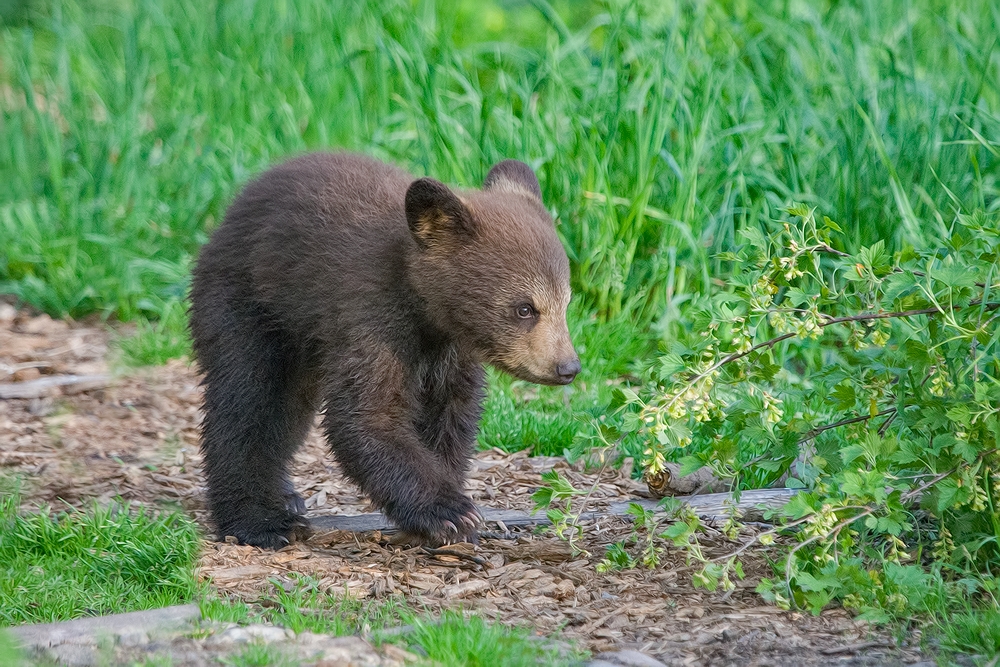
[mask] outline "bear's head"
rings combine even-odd
[[[570,299],[568,258],[543,203],[537,177],[525,163],[505,159],[487,174],[482,190],[456,192],[436,180],[422,177],[411,184],[405,196],[406,217],[417,248],[409,260],[409,274],[435,325],[452,336],[481,360],[526,381],[544,384],[569,384],[580,370],[580,362],[571,342],[566,322],[566,312]]]

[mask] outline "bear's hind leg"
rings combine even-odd
[[[255,322],[245,320],[241,323],[232,323],[207,341],[195,336],[196,348],[205,376],[205,393],[202,450],[211,511],[220,539],[232,535],[241,543],[267,548],[279,548],[288,543],[292,533],[304,530],[308,524],[301,516],[305,509],[301,498],[294,491],[288,477],[288,464],[304,439],[315,413],[315,386],[298,351],[284,340],[281,334],[265,329]]]

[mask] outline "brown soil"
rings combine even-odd
[[[769,607],[753,592],[760,577],[769,573],[761,553],[747,564],[747,577],[728,595],[694,588],[682,553],[669,550],[659,568],[597,574],[595,567],[607,545],[630,535],[630,525],[620,518],[609,517],[587,525],[581,545],[594,556],[573,558],[563,542],[545,534],[522,533],[514,539],[483,539],[478,548],[461,544],[441,554],[392,546],[382,535],[327,532],[275,553],[226,543],[206,542],[199,572],[221,592],[255,602],[275,585],[268,581],[308,573],[325,588],[360,597],[404,596],[413,603],[432,609],[462,607],[505,622],[532,625],[541,633],[558,632],[596,652],[628,648],[640,650],[669,664],[742,665],[908,664],[922,660],[916,635],[903,645],[836,609],[816,617]],[[0,400],[0,474],[16,474],[24,479],[24,503],[80,506],[120,498],[151,505],[181,507],[207,529],[203,482],[199,474],[198,430],[200,393],[196,368],[178,360],[163,367],[115,375],[106,387],[73,394],[71,387],[39,398]],[[45,375],[109,373],[108,348],[112,333],[98,325],[87,326],[14,311],[0,302],[0,383],[31,380]],[[488,451],[476,456],[468,489],[481,506],[529,510],[543,470],[558,467],[580,487],[589,488],[597,474],[571,468],[561,459]],[[293,473],[296,488],[305,499],[311,515],[363,513],[372,509],[345,479],[314,430],[297,458]],[[587,505],[590,510],[635,496],[642,489],[624,473],[605,472]],[[707,555],[721,555],[738,547],[718,533],[706,539]]]

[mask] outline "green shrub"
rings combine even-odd
[[[619,437],[643,449],[642,463],[647,477],[659,476],[666,460],[680,460],[682,474],[708,465],[737,491],[782,482],[804,488],[778,516],[796,543],[783,557],[779,581],[764,580],[759,592],[780,605],[805,607],[817,612],[834,599],[880,620],[928,609],[934,582],[921,567],[933,566],[941,581],[995,571],[1000,559],[1000,218],[980,211],[956,215],[941,246],[890,253],[880,241],[851,255],[832,248],[840,227],[828,218],[818,220],[813,209],[798,204],[767,230],[745,230],[740,249],[721,258],[740,267],[727,286],[700,300],[689,313],[694,325],[658,360],[646,389],[620,391]],[[702,583],[717,586],[719,577],[710,576]],[[772,542],[774,531],[762,534],[762,542]]]

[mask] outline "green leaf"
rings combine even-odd
[[[956,481],[951,478],[945,478],[936,484],[937,497],[936,508],[939,512],[944,510],[951,506],[959,491],[959,488]]]
[[[956,439],[952,447],[952,451],[963,459],[967,463],[972,464],[978,457],[981,450],[968,440]]]
[[[839,225],[833,220],[827,216],[823,216],[823,222],[825,227],[831,230],[839,233],[843,233]]]
[[[659,374],[662,381],[667,382],[676,374],[684,370],[687,366],[683,358],[678,354],[667,354],[660,357],[659,364]]]
[[[636,392],[630,388],[626,387],[618,387],[617,390],[622,395],[624,404],[630,404],[641,403],[642,401]]]
[[[976,275],[974,271],[970,271],[967,267],[952,265],[941,265],[934,268],[928,272],[929,276],[950,288],[967,288],[974,287],[976,282]]]
[[[863,446],[856,444],[851,444],[843,447],[840,452],[841,458],[845,465],[849,464],[855,461],[865,455],[866,451]]]
[[[857,396],[854,385],[849,382],[842,382],[835,386],[832,392],[830,392],[829,397],[834,403],[834,407],[839,411],[846,411],[854,408],[857,401]]]
[[[675,544],[679,542],[686,543],[690,534],[693,532],[691,528],[686,522],[678,521],[667,528],[662,534],[663,537],[673,540]]]
[[[699,470],[705,466],[705,462],[694,456],[684,456],[679,461],[680,468],[678,474],[682,477],[689,475]]]
[[[532,499],[534,503],[534,509],[537,510],[549,507],[552,501],[553,491],[550,487],[541,487],[532,494]]]

